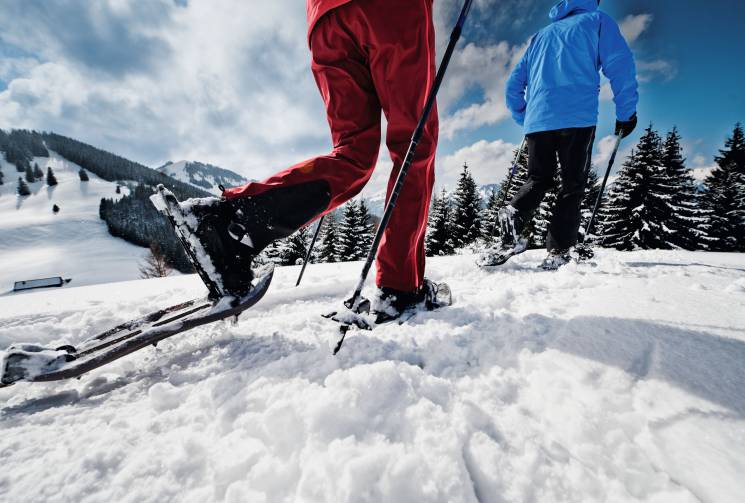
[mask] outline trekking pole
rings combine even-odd
[[[615,161],[615,159],[621,143],[622,137],[621,135],[617,135],[615,145],[611,155],[605,175],[597,198],[591,218],[585,232],[585,236],[590,236],[591,231],[598,211],[601,205],[604,192],[610,173]]]
[[[500,204],[500,208],[504,206],[506,202],[514,177],[519,169],[519,165],[518,164],[522,155],[527,141],[527,137],[524,137],[518,149],[515,159],[511,168],[510,173],[508,180],[501,203]]]
[[[300,284],[304,275],[306,268],[311,258],[312,252],[318,237],[325,218],[325,215],[319,219],[318,224],[313,237],[305,258],[298,278],[296,284],[297,288]]]
[[[359,313],[362,298],[361,293],[373,262],[376,258],[379,245],[387,228],[411,164],[413,163],[418,144],[422,137],[431,112],[435,104],[436,98],[457,43],[460,38],[466,20],[474,0],[466,0],[456,25],[451,35],[450,40],[434,82],[431,88],[418,124],[414,132],[404,161],[385,209],[383,217],[376,233],[358,282],[351,298],[344,302],[345,306],[352,311]],[[344,325],[340,328],[344,334],[351,327]],[[343,337],[336,350],[337,353],[343,341]],[[369,310],[369,304],[365,307]]]

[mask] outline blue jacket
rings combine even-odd
[[[506,85],[506,97],[507,105],[517,123],[524,127],[525,134],[567,128],[593,126],[597,124],[600,82],[599,69],[611,82],[618,120],[628,120],[635,113],[638,102],[638,87],[633,56],[615,21],[599,9],[597,0],[563,0],[552,8],[549,15],[552,23],[534,35],[524,56],[512,73]]]

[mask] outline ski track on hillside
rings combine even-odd
[[[407,324],[383,326],[370,333],[352,332],[338,358],[330,355],[335,339],[334,325],[317,315],[336,307],[353,286],[360,264],[311,265],[302,288],[293,288],[298,268],[279,268],[268,296],[235,325],[223,322],[186,333],[69,383],[21,384],[0,391],[0,458],[0,499],[10,501],[208,501],[576,502],[580,501],[745,502],[745,288],[745,255],[675,252],[600,252],[595,264],[571,265],[555,273],[539,272],[540,252],[529,252],[496,271],[479,271],[470,256],[431,260],[430,276],[451,283],[456,303],[448,309],[418,315]],[[16,296],[0,297],[0,347],[21,340],[49,344],[76,343],[119,322],[205,293],[197,278],[188,276]]]

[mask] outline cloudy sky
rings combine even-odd
[[[213,163],[259,179],[298,161],[330,150],[330,142],[322,103],[310,73],[304,2],[297,0],[1,0],[0,5],[0,128],[30,128],[60,132],[151,166],[180,158]],[[745,48],[745,6],[734,0],[654,0],[603,0],[602,7],[618,20],[637,57],[641,83],[640,120],[665,130],[676,124],[682,132],[691,167],[706,167],[737,120],[745,121],[745,69],[731,60]],[[547,22],[547,13],[554,0],[478,0],[440,96],[442,131],[438,172],[440,183],[452,186],[462,163],[469,162],[480,184],[499,182],[508,168],[510,153],[521,138],[521,131],[511,122],[503,101],[503,84],[532,34]],[[595,161],[602,163],[607,159],[614,116],[612,103],[604,92]],[[435,0],[439,44],[444,47],[460,7],[460,0]],[[391,164],[384,154],[373,186],[380,187]]]

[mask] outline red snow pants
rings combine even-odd
[[[273,188],[324,180],[330,185],[331,200],[327,208],[315,218],[332,211],[359,193],[371,177],[377,161],[381,137],[381,110],[387,119],[387,143],[394,165],[388,184],[389,197],[424,106],[428,92],[435,78],[435,35],[432,17],[432,0],[353,0],[330,11],[318,20],[310,35],[313,74],[325,103],[334,147],[330,154],[300,163],[261,182],[226,190],[227,199],[258,195]],[[438,119],[436,109],[431,115],[391,219],[380,246],[377,263],[377,286],[412,292],[423,283],[425,264],[424,238],[435,175],[434,163],[438,136]]]

